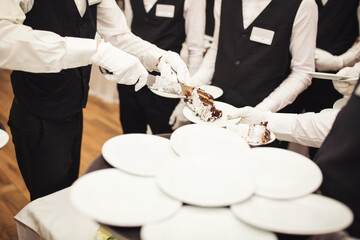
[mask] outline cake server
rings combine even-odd
[[[157,91],[163,92],[176,95],[180,97],[184,97],[189,93],[191,94],[194,88],[179,82],[173,84],[179,84],[181,89],[181,91],[177,91],[176,88],[177,87],[172,88],[158,87],[154,86],[154,85],[156,81],[156,76],[151,74],[149,74],[147,78],[147,80],[146,84],[148,88],[152,90]],[[112,75],[113,73],[104,68],[103,68],[99,66],[100,72],[105,75],[107,74]]]

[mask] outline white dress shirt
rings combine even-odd
[[[290,75],[267,97],[263,101],[257,105],[257,108],[274,112],[278,111],[294,101],[297,96],[311,84],[311,77],[302,71],[315,71],[314,56],[316,42],[317,24],[318,14],[316,4],[314,0],[303,0],[297,12],[293,26],[289,51],[290,50],[292,57],[290,65],[291,69]],[[215,69],[215,65],[219,35],[221,7],[221,0],[215,0],[214,7],[214,16],[215,20],[214,39],[213,44],[206,54],[198,72],[194,75],[194,79],[204,84],[210,84]],[[242,0],[243,6],[243,23],[245,28],[249,26],[255,19],[266,7],[272,0]]]
[[[35,0],[4,0],[1,2],[0,15],[0,67],[15,70],[20,70],[30,72],[58,72],[64,69],[85,66],[91,63],[91,58],[96,51],[96,40],[90,39],[71,37],[62,37],[53,32],[36,30],[22,24],[26,18],[25,13],[30,12]],[[125,16],[114,0],[102,0],[97,9],[97,32],[107,41],[126,52],[136,56],[142,61],[149,60],[149,56],[157,60],[165,51],[158,48],[154,45],[142,40],[138,37],[131,33],[126,23]],[[74,0],[81,15],[85,12],[86,0]],[[100,2],[97,0],[88,0],[89,4]]]
[[[206,19],[205,10],[206,4],[205,0],[184,0],[184,11],[183,16],[185,21],[186,44],[188,52],[188,68],[191,75],[197,71],[202,61],[205,50],[204,43],[205,25]],[[133,17],[133,13],[130,0],[124,0],[125,8],[124,12],[130,29]],[[149,12],[154,5],[158,0],[143,0],[146,12]]]
[[[332,110],[320,112],[321,113],[313,113],[313,112],[301,114],[272,113],[271,113],[268,119],[268,129],[273,132],[277,139],[301,144],[301,145],[319,148],[328,134],[334,122],[336,117],[340,110],[338,109],[332,109]]]

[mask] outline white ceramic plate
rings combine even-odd
[[[313,192],[318,189],[322,182],[322,173],[318,166],[311,160],[304,156],[292,151],[283,149],[267,147],[263,147],[261,148],[254,148],[246,152],[241,156],[245,165],[255,173],[256,183],[257,187],[255,193],[257,195],[274,199],[288,199],[305,196]]]
[[[262,146],[267,145],[271,143],[276,139],[275,135],[271,132],[270,133],[270,140],[268,142],[264,143],[258,143],[252,142],[248,142],[249,145],[254,147],[258,146]]]
[[[111,165],[126,172],[143,176],[154,176],[156,172],[163,164],[173,160],[177,155],[174,151],[171,145],[170,140],[163,137],[145,134],[124,134],[112,138],[105,142],[102,148],[102,154],[105,160]]]
[[[201,159],[193,157],[180,158],[176,161],[166,165],[158,173],[156,177],[157,182],[161,189],[170,196],[188,204],[206,207],[215,207],[228,206],[234,203],[243,201],[250,197],[255,192],[255,181],[246,168],[237,161],[219,161],[216,159]]]
[[[216,121],[211,122],[207,122],[203,120],[198,116],[196,116],[195,112],[190,109],[191,108],[186,107],[183,109],[183,113],[186,118],[190,121],[194,123],[203,124],[214,125],[218,126],[223,127],[231,123],[235,123],[239,121],[239,119],[229,119],[228,120],[227,115],[231,115],[236,109],[235,107],[229,104],[222,102],[218,101],[214,101],[214,104],[217,109],[222,110],[222,117],[215,120]]]
[[[0,130],[0,149],[6,145],[9,140],[9,136],[6,131],[5,131],[1,129]]]
[[[311,235],[333,233],[347,228],[353,222],[353,215],[350,209],[343,204],[333,199],[318,195],[312,194],[301,198],[290,200],[275,200],[263,198],[255,196],[245,202],[231,206],[231,209],[237,217],[246,223],[265,230],[288,234]]]
[[[345,97],[338,99],[333,105],[333,109],[342,109],[347,103],[349,99],[350,98],[346,98]]]
[[[146,240],[192,240],[196,239],[217,240],[251,239],[264,240],[276,240],[277,238],[275,234],[252,227],[237,220],[228,208],[202,208],[190,206],[183,206],[174,216],[164,221],[143,226],[140,233],[141,239]]]
[[[202,89],[206,92],[213,96],[214,98],[215,99],[216,99],[223,95],[223,90],[220,88],[216,86],[210,85],[202,85],[198,87],[195,88],[199,88]]]
[[[343,80],[348,82],[349,81],[357,81],[358,79],[353,77],[343,76],[331,73],[315,72],[306,72],[306,73],[311,75],[314,78],[328,80]]]
[[[265,143],[261,143],[251,142],[242,134],[244,134],[240,126],[241,125],[235,124],[230,124],[226,126],[226,129],[235,133],[240,136],[251,146],[256,147],[254,146],[259,146],[266,145],[271,143],[276,139],[275,135],[271,132],[270,133],[270,139],[269,141]],[[243,131],[248,131],[248,124],[242,124],[246,130]]]
[[[200,157],[209,156],[217,157],[223,161],[229,159],[229,157],[224,157],[229,155],[231,160],[232,159],[243,154],[244,151],[250,150],[250,146],[245,141],[242,137],[232,132],[220,127],[202,124],[189,124],[176,129],[172,134],[170,138],[171,145],[177,154],[181,156],[195,156]]]
[[[181,208],[181,202],[169,197],[160,190],[157,185],[154,178],[137,176],[125,173],[117,169],[105,169],[89,173],[79,178],[70,188],[70,199],[76,209],[91,218],[101,223],[114,226],[133,227],[140,226],[144,224],[165,219],[176,213]]]
[[[167,98],[182,98],[183,96],[170,93],[160,91],[148,88],[153,92],[153,93],[159,96]]]

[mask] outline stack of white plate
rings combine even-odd
[[[80,211],[101,223],[117,226],[142,226],[140,238],[149,240],[196,239],[276,239],[274,232],[293,234],[322,234],[342,230],[351,224],[353,217],[352,212],[344,205],[332,199],[312,194],[320,185],[322,181],[321,170],[309,159],[291,151],[273,148],[250,148],[248,144],[238,135],[218,126],[199,124],[194,124],[179,128],[172,135],[170,140],[152,135],[138,134],[121,135],[107,141],[103,146],[102,153],[104,157],[115,169],[100,170],[86,175],[77,180],[71,190],[71,200]]]

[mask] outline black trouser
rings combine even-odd
[[[83,122],[82,112],[77,113],[70,119],[66,121],[47,120],[39,118],[24,109],[25,108],[14,101],[10,112],[9,123],[15,148],[17,160],[22,176],[29,191],[31,200],[41,197],[70,186],[78,178],[79,169]]]
[[[117,84],[119,94],[120,104],[120,120],[124,133],[146,133],[147,128],[147,124],[149,124],[153,134],[170,133],[172,132],[171,126],[168,124],[171,114],[178,103],[180,99],[172,99],[159,96],[150,91],[146,86],[141,89],[136,93],[133,86]]]

